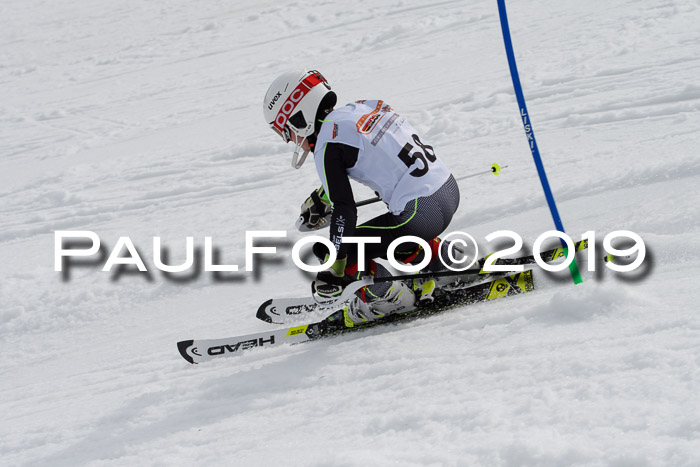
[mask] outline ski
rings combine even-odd
[[[354,295],[354,291],[367,284],[357,285],[351,294],[344,292],[340,298],[324,302],[317,302],[312,296],[291,298],[270,299],[261,304],[256,313],[257,318],[268,323],[277,324],[287,324],[298,323],[312,319],[319,319],[344,306]],[[506,277],[513,272],[493,272],[487,273],[482,270],[488,256],[478,260],[475,264],[475,268],[461,272],[448,271],[436,274],[438,288],[449,286],[453,290],[460,288],[469,288],[494,281],[496,279]],[[527,269],[534,268],[536,264],[535,255],[528,255],[523,257],[498,259],[494,264],[499,265],[523,266]],[[565,256],[563,248],[559,247],[541,252],[539,257],[546,262],[553,262]],[[588,248],[587,239],[575,243],[576,252]],[[451,286],[455,281],[458,285]]]
[[[286,344],[296,344],[387,324],[403,322],[457,307],[530,292],[535,288],[532,270],[526,270],[471,287],[442,293],[436,296],[434,301],[429,304],[421,306],[410,312],[390,315],[385,318],[360,325],[345,320],[342,309],[321,320],[310,323],[235,337],[215,339],[195,340],[186,340],[177,343],[178,351],[185,360],[193,364],[221,357],[239,355],[246,351],[262,348],[279,347]]]

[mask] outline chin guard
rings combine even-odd
[[[294,153],[293,152],[292,166],[295,170],[301,168],[305,161],[305,160],[309,153],[309,151],[304,151],[299,159],[299,153],[303,150],[302,147],[307,138],[303,138],[296,146]]]

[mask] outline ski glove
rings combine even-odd
[[[312,289],[313,293],[323,298],[331,298],[341,294],[344,288],[353,281],[353,277],[345,275],[345,270],[347,263],[347,258],[343,258],[335,261],[328,270],[322,271],[318,273],[316,279],[312,285]],[[328,261],[328,254],[323,262]]]
[[[330,219],[331,210],[332,210],[330,201],[323,188],[321,187],[316,190],[314,190],[301,206],[301,214],[297,226],[301,231],[317,230],[328,226]]]

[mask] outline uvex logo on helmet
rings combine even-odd
[[[281,96],[281,92],[277,92],[277,94],[273,97],[271,101],[268,105],[268,109],[271,111],[277,101]]]

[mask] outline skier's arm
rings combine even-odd
[[[339,259],[347,257],[348,244],[341,243],[343,236],[353,236],[356,227],[357,211],[351,185],[348,177],[347,170],[356,164],[359,152],[358,148],[339,143],[326,143],[322,156],[323,176],[327,194],[333,206],[330,228],[330,240],[335,245]]]

